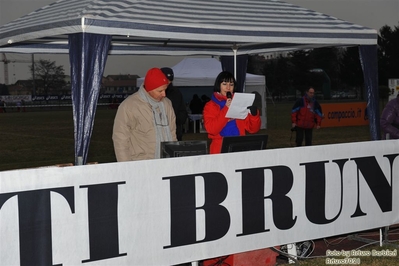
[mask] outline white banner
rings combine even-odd
[[[32,100],[32,96],[30,95],[1,95],[0,97],[0,101],[1,100],[7,103],[11,103],[11,102],[15,103],[23,101],[27,102],[31,102]]]
[[[0,265],[171,265],[284,244],[382,227],[399,222],[398,200],[399,174],[399,142],[394,140],[353,143],[186,157],[131,162],[103,164],[57,168],[53,167],[0,172]]]

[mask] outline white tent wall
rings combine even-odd
[[[200,97],[204,94],[211,97],[215,80],[217,76],[222,70],[221,62],[214,58],[195,58],[187,57],[174,66],[170,67],[174,70],[174,76],[173,85],[181,90],[185,102],[189,103],[195,93]],[[260,128],[265,129],[266,127],[266,106],[265,83],[265,78],[264,76],[247,73],[244,91],[245,92],[251,93],[255,91],[259,93],[262,97],[261,118],[262,123]],[[137,81],[138,87],[142,84],[145,78],[139,78]]]
[[[266,129],[267,127],[267,115],[266,94],[266,83],[265,76],[247,73],[246,76],[245,84],[244,88],[244,92],[250,93],[255,92],[259,93],[261,96],[261,101],[262,105],[260,109],[261,121],[261,129]]]

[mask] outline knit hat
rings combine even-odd
[[[148,93],[149,90],[150,91],[151,91],[161,86],[166,85],[169,83],[168,80],[163,72],[158,68],[153,68],[149,70],[148,70],[145,77],[144,82],[144,87]]]
[[[172,69],[168,67],[165,67],[161,68],[161,71],[165,74],[169,81],[173,81],[174,77],[174,73]]]

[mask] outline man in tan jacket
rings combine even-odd
[[[113,136],[112,136],[117,162],[160,158],[160,143],[164,141],[176,141],[176,120],[171,101],[167,98],[165,92],[169,84],[168,80],[162,71],[158,68],[151,68],[146,75],[143,84],[138,91],[124,100],[119,107],[114,121]]]

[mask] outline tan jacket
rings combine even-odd
[[[115,155],[118,162],[149,159],[155,159],[156,137],[156,130],[154,126],[153,112],[150,104],[146,102],[141,98],[139,93],[135,93],[124,100],[119,107],[114,122],[112,139],[113,139]],[[161,101],[164,103],[169,126],[173,140],[176,141],[176,127],[174,111],[170,100],[165,98]]]

